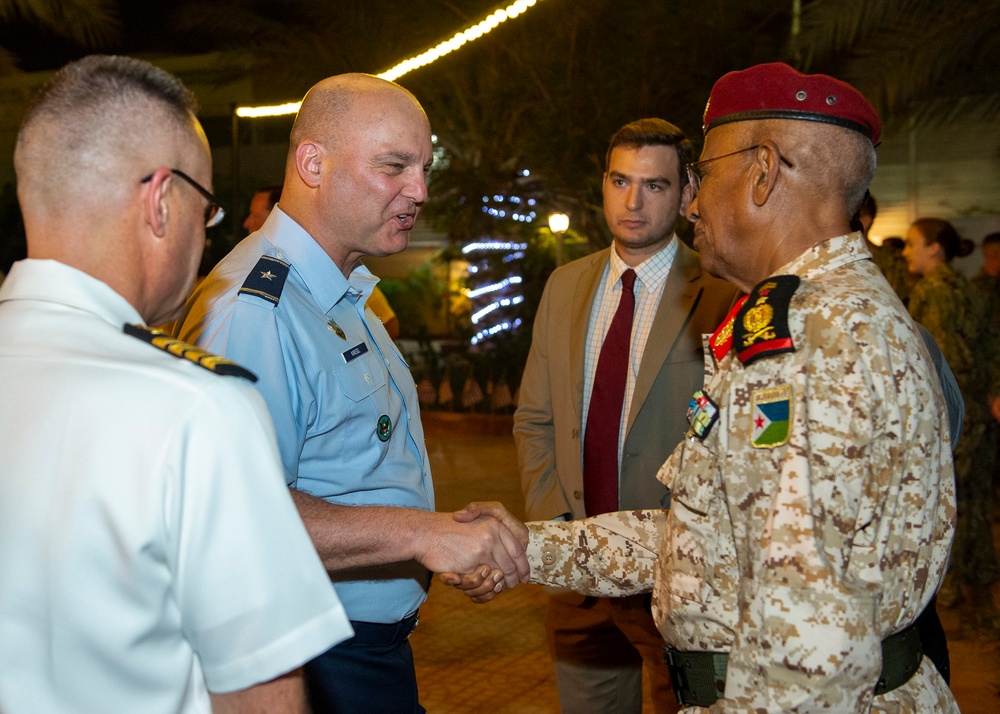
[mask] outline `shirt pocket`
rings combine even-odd
[[[674,455],[675,463],[665,548],[663,552],[664,564],[661,575],[671,596],[704,603],[708,601],[713,591],[710,581],[715,565],[720,528],[721,477],[718,460],[700,441],[686,439]]]
[[[334,372],[339,386],[344,395],[353,402],[360,402],[373,396],[386,385],[386,368],[377,354],[369,346],[369,351],[345,364],[339,365]]]

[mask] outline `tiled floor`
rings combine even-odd
[[[559,711],[552,668],[544,640],[542,617],[545,594],[537,586],[519,586],[487,605],[476,606],[448,587],[436,581],[421,612],[421,623],[412,636],[422,703],[431,714],[460,714],[484,711],[493,714],[555,714]],[[517,515],[523,517],[523,503],[509,418],[432,412],[424,415],[424,423],[437,493],[438,510],[457,510],[470,500],[501,500]],[[959,619],[956,611],[944,611],[941,616],[949,639],[953,673],[952,686],[964,714],[996,714],[1000,709],[1000,649],[997,642],[974,637],[959,640]]]

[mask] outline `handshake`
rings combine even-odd
[[[441,582],[458,588],[475,603],[487,603],[505,589],[514,587],[519,583],[529,581],[530,570],[525,551],[528,543],[528,529],[499,502],[475,502],[452,514],[434,514],[448,517],[452,523],[437,522],[437,534],[430,540],[427,554],[417,558],[425,567],[440,574]]]

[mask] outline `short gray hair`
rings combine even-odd
[[[109,179],[120,162],[145,153],[152,138],[179,131],[192,131],[197,104],[194,96],[177,77],[145,61],[123,56],[92,55],[64,66],[45,83],[28,108],[17,137],[14,154],[14,164],[19,183],[32,184],[34,198],[44,195],[49,203],[56,200],[56,191],[84,191],[95,182]],[[58,188],[41,185],[55,180],[55,172],[60,180]]]

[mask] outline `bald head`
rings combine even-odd
[[[337,151],[341,142],[349,141],[359,128],[377,121],[380,115],[390,109],[423,113],[420,103],[408,90],[392,82],[358,72],[330,77],[316,84],[306,94],[295,120],[290,136],[289,163],[293,162],[296,149],[301,142],[311,140],[321,143],[332,151]]]
[[[396,84],[367,75],[351,74],[330,77],[313,87],[305,96],[292,130],[280,209],[299,224],[328,254],[345,275],[349,275],[364,256],[393,254],[405,249],[418,212],[427,196],[426,175],[434,159],[429,120],[412,94]]]

